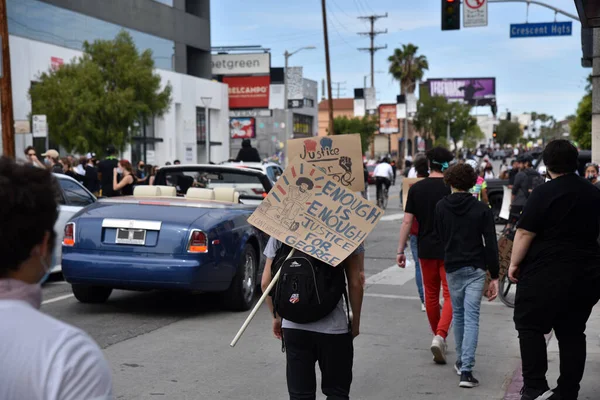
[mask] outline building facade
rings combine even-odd
[[[145,123],[145,135],[134,138],[131,146],[122,155],[134,162],[144,160],[149,164],[159,165],[178,159],[185,163],[206,162],[205,139],[208,119],[211,147],[211,162],[227,161],[230,141],[228,132],[229,114],[227,85],[209,80],[211,72],[209,0],[104,0],[100,2],[83,0],[7,0],[15,125],[26,123],[32,111],[28,91],[40,73],[72,61],[80,55],[84,40],[112,39],[122,30],[129,31],[140,52],[150,48],[163,86],[170,82],[173,88],[173,101],[168,112]],[[16,156],[21,156],[23,147],[34,142],[30,133],[16,134]]]

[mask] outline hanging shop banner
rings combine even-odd
[[[229,86],[229,109],[238,109],[269,108],[269,103],[270,81],[270,76],[246,76],[244,77],[224,77],[222,82]]]
[[[285,170],[269,194],[248,220],[249,223],[274,238],[332,266],[337,266],[351,254],[362,243],[377,224],[384,212],[373,203],[364,199],[361,194],[341,185],[314,165],[303,161],[297,156]]]
[[[379,132],[385,134],[399,133],[397,114],[397,104],[381,104],[379,107]]]
[[[364,188],[363,158],[361,140],[359,134],[351,134],[347,135],[337,135],[318,138],[288,140],[287,143],[289,160],[298,157],[303,161],[312,163],[326,172],[326,174],[341,185],[357,192],[362,192]]]
[[[250,117],[238,117],[234,118],[230,118],[230,137],[233,139],[252,139],[256,137],[255,119]]]

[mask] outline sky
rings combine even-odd
[[[430,66],[424,78],[496,77],[496,92],[499,111],[504,113],[508,109],[514,114],[534,111],[552,115],[559,120],[575,112],[578,104],[585,91],[586,79],[592,70],[581,67],[581,27],[579,22],[573,21],[573,36],[518,39],[509,39],[509,25],[513,23],[554,22],[554,11],[531,4],[528,17],[525,3],[490,3],[488,10],[488,27],[463,28],[459,31],[441,31],[441,0],[327,0],[329,36],[332,74],[332,82],[343,82],[339,97],[353,97],[353,88],[363,87],[364,76],[370,74],[370,54],[356,49],[369,46],[369,38],[356,33],[369,31],[369,25],[356,17],[364,15],[389,15],[376,23],[376,29],[389,32],[376,37],[376,46],[389,46],[375,54],[375,84],[379,103],[394,102],[400,88],[387,72],[389,67],[387,57],[393,53],[394,48],[410,43],[419,47],[419,53],[427,57]],[[320,81],[326,77],[324,43],[320,0],[219,0],[211,2],[211,40],[213,46],[258,45],[271,49],[271,67],[284,66],[284,52],[307,46],[316,46],[315,50],[301,51],[290,58],[290,66],[304,66],[304,78]],[[574,0],[544,0],[549,4],[576,15]],[[477,114],[489,113],[489,107],[479,107]],[[557,21],[569,21],[569,17],[558,15]],[[337,97],[336,84],[332,93]]]

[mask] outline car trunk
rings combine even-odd
[[[199,217],[206,221],[205,226],[213,225],[210,220],[218,221],[221,214],[209,208],[187,207],[177,207],[158,205],[120,204],[107,207],[99,206],[87,212],[77,220],[76,229],[76,245],[77,249],[97,251],[97,250],[139,254],[182,254],[187,252],[187,244],[189,237],[189,228]],[[111,210],[105,213],[105,208]]]

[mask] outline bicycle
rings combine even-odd
[[[381,190],[382,190],[380,195],[379,195],[377,203],[380,208],[384,210],[386,209],[388,202],[388,189],[383,185]]]

